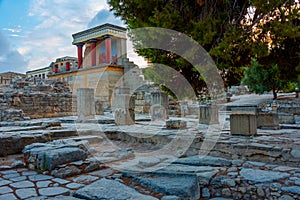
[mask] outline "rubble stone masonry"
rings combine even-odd
[[[20,79],[16,80],[10,85],[0,85],[0,121],[15,121],[24,120],[30,118],[40,118],[55,117],[75,115],[73,111],[76,111],[76,97],[74,99],[69,86],[64,82],[53,80],[46,80],[40,79],[29,78],[25,79]]]

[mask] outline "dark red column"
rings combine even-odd
[[[109,36],[107,36],[105,40],[106,54],[106,61],[107,63],[111,63],[111,37]]]
[[[91,52],[90,50],[91,58],[91,65],[94,66],[96,65],[96,45],[97,41],[96,39],[92,39],[91,41],[90,39],[90,44]]]
[[[82,68],[83,57],[82,54],[82,50],[84,43],[80,43],[76,44],[77,48],[78,60],[78,68]]]
[[[70,69],[70,62],[66,62],[66,71],[69,71]]]

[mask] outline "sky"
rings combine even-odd
[[[5,72],[10,71],[24,73],[30,70],[46,67],[57,58],[65,56],[72,56],[77,57],[77,51],[76,46],[72,45],[72,34],[93,27],[106,23],[110,23],[125,27],[122,21],[114,16],[112,12],[109,11],[109,7],[105,0],[0,0],[0,72]]]

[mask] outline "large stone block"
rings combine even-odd
[[[295,118],[294,114],[282,113],[278,113],[279,123],[282,124],[295,124]]]
[[[86,199],[123,199],[132,200],[136,199],[147,200],[157,200],[157,198],[141,194],[132,188],[125,185],[115,180],[111,180],[104,178],[102,179],[82,188],[75,192],[74,195],[76,197]]]
[[[259,112],[257,118],[257,127],[263,129],[272,129],[277,130],[275,129],[280,129],[279,122],[278,114],[276,113],[268,113]]]
[[[131,125],[135,123],[135,112],[134,114],[135,101],[134,97],[128,94],[115,94],[114,96],[112,108],[113,110],[115,121],[116,124],[119,125]]]
[[[54,141],[54,142],[43,144],[45,143],[36,143],[26,146],[23,151],[24,155],[25,162],[28,167],[32,169],[37,169],[42,171],[51,170],[62,164],[80,160],[85,160],[88,155],[88,151],[86,148],[89,142],[85,141],[76,142],[74,141],[62,142],[62,143]]]
[[[183,129],[187,128],[187,122],[182,120],[167,120],[166,123],[166,128],[169,129]]]
[[[234,108],[230,116],[230,126],[231,134],[234,135],[239,135],[252,136],[257,134],[257,118],[256,109],[252,108],[236,108],[235,110]]]
[[[94,89],[90,88],[78,88],[76,92],[77,94],[77,108],[78,120],[83,120],[91,119],[95,118],[95,106],[94,93]]]
[[[157,121],[158,119],[158,121],[162,120],[163,121],[168,119],[168,116],[166,107],[165,107],[161,105],[155,104],[157,105],[152,105],[150,108],[150,112],[152,122],[153,121]]]
[[[218,110],[217,106],[213,104],[211,105],[200,105],[199,110],[199,123],[206,124],[217,124],[219,123]]]
[[[150,111],[151,119],[152,121],[159,120],[164,120],[168,119],[168,103],[169,101],[168,96],[166,93],[160,92],[152,92],[151,95],[151,104]]]

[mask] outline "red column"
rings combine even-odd
[[[93,39],[89,41],[91,42],[90,43],[91,47],[90,45],[91,50],[90,54],[91,52],[91,65],[94,66],[96,65],[96,46],[97,40]]]
[[[82,68],[82,63],[83,59],[82,54],[82,48],[84,44],[85,43],[80,43],[76,44],[77,48],[78,60],[78,68]]]
[[[106,54],[106,61],[107,63],[111,63],[111,37],[108,36],[105,40]]]
[[[70,62],[66,62],[66,71],[69,71],[70,69]]]

